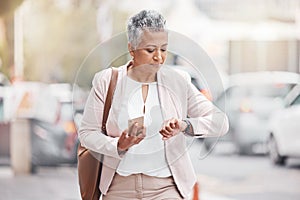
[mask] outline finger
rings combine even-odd
[[[129,129],[127,129],[123,131],[120,137],[120,139],[125,139],[127,136],[127,130]]]
[[[169,137],[170,136],[169,132],[164,129],[163,129],[159,131],[162,136],[165,137]]]
[[[170,138],[170,136],[165,136],[167,137],[163,137],[162,140],[166,140]]]
[[[180,126],[181,120],[176,119],[176,124],[175,122],[176,129],[180,129]]]
[[[145,135],[141,134],[140,134],[135,138],[140,139],[144,139],[145,137]]]
[[[174,130],[170,127],[168,126],[165,127],[166,131],[168,131],[170,133]]]
[[[172,123],[176,124],[177,122],[178,124],[178,119],[174,118],[172,121]]]
[[[170,125],[170,126],[172,129],[176,128],[176,123],[175,122],[171,122]]]
[[[175,122],[175,128],[173,129],[180,129],[180,125],[178,121],[176,124]]]
[[[139,144],[144,138],[138,138],[135,140],[135,144]]]
[[[162,129],[167,136],[173,135],[174,129],[173,129],[169,127],[165,127],[165,129]]]

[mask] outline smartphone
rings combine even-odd
[[[137,132],[136,136],[142,133],[142,131],[144,123],[144,116],[140,116],[142,117],[138,117],[133,119],[129,119],[128,122],[128,129],[130,134],[132,126],[132,125],[137,122],[138,124]]]

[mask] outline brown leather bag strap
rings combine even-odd
[[[102,123],[102,130],[105,135],[107,135],[106,128],[106,124],[109,112],[111,105],[114,92],[116,87],[118,76],[118,70],[113,68],[112,69],[112,73],[110,83],[108,89],[106,98],[104,106],[103,116]]]

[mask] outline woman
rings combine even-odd
[[[79,138],[82,145],[91,150],[104,155],[104,161],[100,183],[100,189],[103,194],[103,200],[118,199],[184,199],[188,197],[196,181],[196,177],[187,151],[185,147],[185,137],[194,136],[202,137],[226,134],[228,127],[227,117],[221,112],[196,89],[191,83],[175,70],[163,65],[167,55],[168,37],[163,16],[155,11],[148,11],[144,10],[130,18],[127,25],[128,35],[128,50],[133,59],[127,64],[118,68],[119,76],[107,122],[107,136],[100,134],[101,128],[103,105],[110,80],[112,69],[106,69],[96,74],[93,81],[93,88],[87,101],[79,133]],[[132,124],[129,120],[135,120]]]

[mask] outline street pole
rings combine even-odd
[[[23,9],[22,9],[24,4],[23,4],[18,8],[16,10],[14,16],[14,78],[17,80],[23,80],[24,72],[24,59],[23,40]]]
[[[15,118],[11,123],[10,142],[11,164],[12,169],[15,175],[23,174],[27,174],[31,173],[31,147],[30,124],[28,119],[23,118]]]
[[[11,166],[13,171],[15,175],[22,174],[29,174],[31,171],[31,144],[30,123],[28,118],[19,116],[16,113],[15,119],[11,120],[10,143],[10,152]],[[16,9],[14,16],[14,78],[16,81],[23,80],[24,68],[24,64],[23,66],[24,61],[23,44],[23,19],[22,21],[23,15],[23,5]]]

